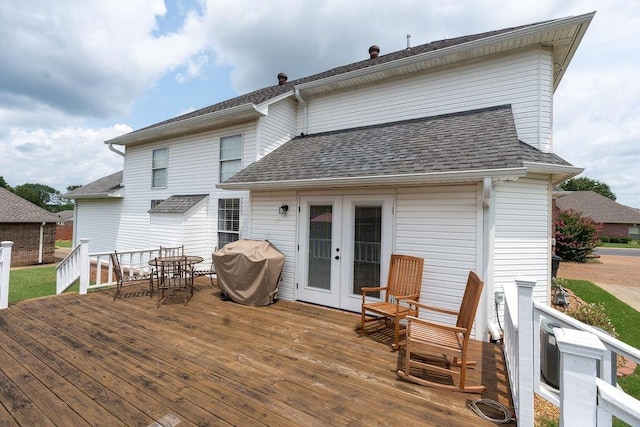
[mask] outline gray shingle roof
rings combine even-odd
[[[186,212],[202,200],[208,196],[208,194],[201,194],[197,195],[173,195],[155,206],[148,211],[150,213],[182,214]]]
[[[74,199],[85,196],[100,196],[98,195],[106,196],[122,188],[123,176],[123,171],[119,171],[78,188],[71,191],[63,195],[63,197]]]
[[[604,196],[592,191],[576,191],[560,197],[556,201],[557,206],[562,210],[567,210],[572,209],[581,213],[600,223],[636,224],[640,224],[640,213],[637,209],[620,204]]]
[[[260,160],[228,179],[224,184],[264,182],[291,182],[302,180],[337,178],[393,176],[506,169],[523,168],[523,161],[570,165],[556,155],[544,153],[518,140],[511,107],[507,105],[444,115],[323,133],[294,138]]]
[[[549,21],[544,21],[531,24],[497,30],[437,41],[386,54],[373,59],[368,59],[341,66],[313,75],[290,81],[283,85],[276,85],[267,87],[209,106],[136,130],[132,134],[144,131],[153,128],[215,112],[246,104],[252,103],[257,105],[293,90],[294,86],[374,66],[397,60],[462,44],[542,24]]]
[[[58,223],[58,216],[42,208],[3,188],[0,188],[0,222],[5,223],[40,223],[44,222],[51,223],[51,222]]]

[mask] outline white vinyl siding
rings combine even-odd
[[[294,300],[295,282],[294,270],[296,263],[296,235],[297,231],[296,220],[298,210],[296,192],[251,192],[251,239],[262,240],[267,240],[274,244],[285,256],[285,260],[281,280],[278,289],[278,298],[288,300]],[[289,205],[289,209],[286,215],[278,214],[278,208],[283,204]]]
[[[79,201],[76,206],[76,218],[74,224],[74,246],[79,244],[81,239],[89,239],[89,249],[90,253],[99,252],[108,252],[113,251],[116,247],[117,236],[119,235],[119,227],[121,224],[122,212],[124,204],[124,199],[119,199],[101,200],[85,200]]]
[[[206,221],[199,221],[201,245],[207,248],[203,256],[208,256],[217,244],[217,202],[219,198],[241,198],[241,212],[248,212],[248,191],[228,191],[215,188],[219,174],[219,147],[218,142],[222,136],[243,134],[243,168],[251,163],[256,155],[255,125],[251,123],[200,134],[187,136],[139,146],[127,147],[125,161],[125,197],[121,202],[121,215],[115,234],[117,238],[116,245],[107,250],[117,249],[122,250],[149,249],[164,236],[157,236],[151,232],[149,208],[152,200],[164,200],[172,195],[189,194],[210,194],[205,203],[208,214]],[[155,148],[169,147],[168,187],[149,190],[149,183],[151,179],[150,155]],[[241,238],[244,229],[248,229],[247,216],[243,215],[241,219]],[[88,202],[82,200],[81,205]],[[191,249],[185,246],[185,251]]]
[[[393,79],[372,86],[334,93],[328,96],[306,100],[308,107],[308,134],[438,115],[508,104],[512,105],[518,135],[521,140],[541,149],[547,150],[551,131],[551,53],[544,49],[535,49],[458,67],[420,74],[400,80]],[[298,111],[298,131],[302,123],[302,107]]]
[[[527,276],[532,277],[537,281],[534,291],[534,299],[543,302],[547,302],[548,282],[550,275],[550,195],[549,184],[546,180],[520,179],[514,182],[503,182],[496,184],[494,193],[495,213],[495,234],[493,267],[494,271],[494,290],[502,290],[506,284],[512,284],[517,276]]]
[[[277,148],[294,137],[296,128],[296,109],[295,100],[288,98],[269,106],[268,115],[259,119],[258,125],[259,135],[258,160]]]
[[[396,211],[396,242],[394,252],[425,258],[425,270],[421,298],[425,302],[435,302],[439,305],[454,310],[458,309],[465,288],[468,272],[473,269],[482,276],[478,262],[478,241],[481,230],[478,225],[478,190],[476,185],[443,186],[399,189],[397,194]],[[450,323],[452,318],[434,315],[433,319]]]

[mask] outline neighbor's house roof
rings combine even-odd
[[[581,215],[591,217],[595,222],[614,224],[640,224],[640,211],[634,208],[623,205],[597,193],[592,191],[576,191],[560,197],[556,200],[556,204],[559,209],[564,210],[572,209],[583,214]]]
[[[58,223],[58,216],[38,206],[15,194],[3,188],[0,188],[0,223],[40,223],[44,222],[49,223],[53,222]]]
[[[73,220],[74,214],[74,210],[64,210],[56,213],[56,214],[59,218],[59,222],[65,222],[69,220]]]
[[[543,45],[552,47],[553,61],[553,88],[556,89],[595,13],[587,14],[437,41],[345,65],[310,76],[290,81],[283,85],[273,85],[143,128],[104,142],[119,145],[133,145],[218,128],[264,116],[270,103],[293,96],[296,92],[302,96],[313,96],[332,91],[374,83],[398,76],[438,68],[497,54],[504,54]]]
[[[183,214],[193,207],[208,196],[208,194],[201,194],[197,195],[173,195],[155,206],[148,211],[152,214],[158,213],[173,214]]]
[[[123,171],[120,171],[92,182],[81,187],[75,189],[61,196],[63,197],[73,199],[106,198],[112,197],[116,198],[120,198],[124,196],[123,191]]]
[[[217,186],[226,189],[297,188],[336,186],[438,183],[452,182],[477,181],[489,176],[499,179],[517,179],[532,171],[553,174],[558,181],[582,172],[555,154],[542,152],[518,139],[511,107],[507,105],[451,114],[296,137]]]

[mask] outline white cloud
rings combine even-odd
[[[53,130],[34,130],[14,129],[0,145],[0,173],[11,186],[27,183],[39,183],[48,185],[64,193],[69,185],[83,185],[122,169],[123,165],[122,157],[110,151],[104,141],[131,131],[132,129],[125,125],[115,125],[105,128],[92,129],[72,127],[66,127]]]

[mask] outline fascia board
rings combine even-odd
[[[219,183],[215,187],[226,190],[243,190],[281,188],[316,188],[339,187],[369,186],[380,185],[414,185],[459,182],[476,182],[490,176],[496,180],[514,180],[526,176],[527,172],[526,168],[512,168],[510,169],[500,169],[441,173],[443,172],[405,175],[390,175],[359,177],[331,178],[332,177],[303,180],[271,181],[234,183]]]
[[[252,117],[256,118],[266,115],[258,110],[252,102],[234,107],[165,124],[157,126],[144,130],[135,131],[112,139],[104,142],[105,144],[120,145],[132,145],[188,133],[192,133],[199,132],[216,127],[216,122],[225,119],[233,119],[234,116],[241,116],[240,122]],[[224,125],[230,125],[234,121],[230,121]]]

